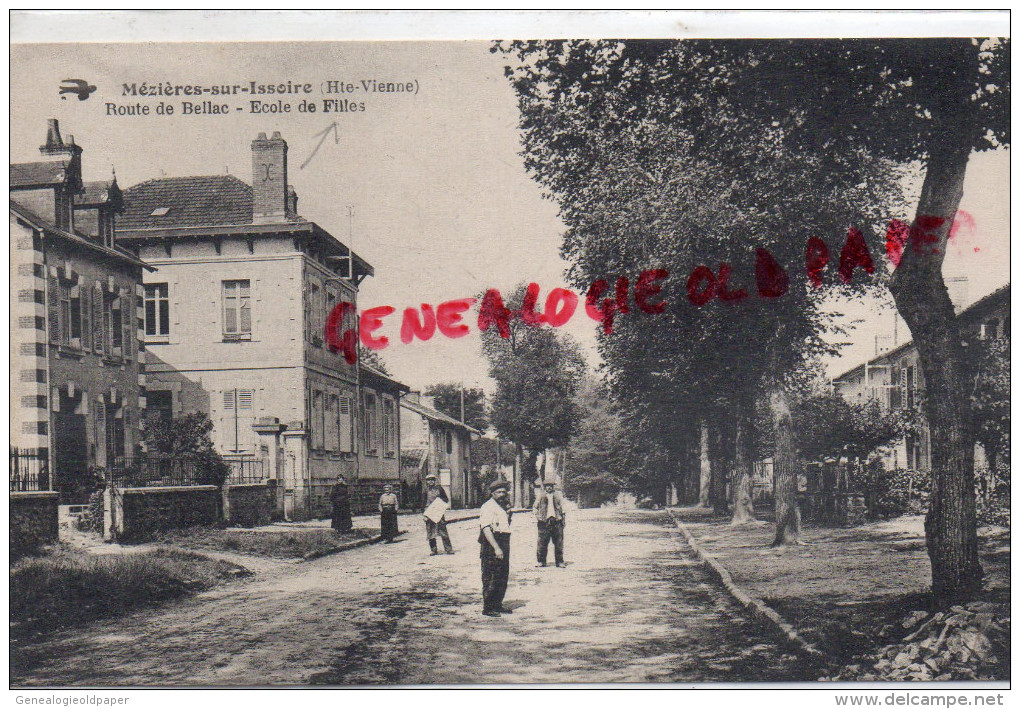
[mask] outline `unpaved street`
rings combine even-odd
[[[534,568],[535,523],[531,514],[515,515],[510,585],[505,604],[515,612],[497,619],[481,616],[477,521],[466,521],[449,526],[457,555],[429,557],[420,518],[400,518],[410,532],[401,543],[366,547],[305,563],[277,565],[250,581],[228,585],[177,603],[12,647],[12,685],[271,685],[410,683],[712,682],[810,680],[816,676],[802,660],[778,645],[772,631],[753,621],[692,559],[682,538],[664,512],[608,509],[571,513],[566,530],[566,568]]]

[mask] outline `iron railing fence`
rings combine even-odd
[[[50,486],[48,451],[44,450],[22,449],[10,446],[9,492],[48,491]]]
[[[255,484],[265,482],[267,474],[267,467],[264,459],[253,456],[224,456],[224,460],[231,469],[226,480],[228,484],[240,485],[245,484]]]
[[[149,455],[134,458],[118,457],[109,462],[105,470],[107,483],[115,487],[150,487],[203,485],[210,483],[210,476],[206,466],[198,461],[187,458]]]

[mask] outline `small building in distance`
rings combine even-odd
[[[34,473],[46,472],[33,484],[58,490],[63,504],[83,504],[103,473],[129,464],[140,441],[139,422],[145,408],[144,347],[140,341],[141,283],[146,264],[119,244],[114,221],[123,206],[115,178],[108,182],[83,182],[81,168],[82,150],[70,135],[65,143],[56,120],[50,119],[39,162],[10,164],[11,342],[12,447],[19,450],[19,461],[36,461]]]
[[[401,473],[401,489],[410,506],[419,507],[427,473],[435,473],[450,497],[451,506],[457,508],[474,507],[481,503],[473,478],[471,455],[472,436],[480,436],[481,432],[435,409],[434,398],[410,391],[401,401],[401,427],[403,432],[401,454],[403,462]]]
[[[883,410],[918,409],[926,387],[917,349],[912,341],[908,341],[861,364],[835,378],[833,384],[836,392],[849,402],[859,404],[877,400]],[[964,340],[996,339],[1010,336],[1010,285],[1005,285],[960,311],[957,316],[961,335]],[[883,456],[883,461],[887,469],[904,468],[914,470],[931,470],[930,430],[925,425],[918,435],[910,435],[888,447]],[[983,453],[978,445],[977,460],[979,467],[983,460]]]

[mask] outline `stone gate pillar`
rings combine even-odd
[[[309,515],[309,505],[308,432],[301,421],[288,423],[285,431],[281,432],[284,450],[283,464],[284,470],[280,480],[283,487],[284,509],[285,520],[307,519]]]

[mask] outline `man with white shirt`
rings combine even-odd
[[[511,523],[509,489],[509,483],[502,481],[496,481],[489,486],[491,498],[482,505],[479,518],[480,532],[479,538],[483,592],[483,616],[498,617],[502,613],[512,613],[510,609],[504,609],[502,605],[507,587],[509,574]]]

